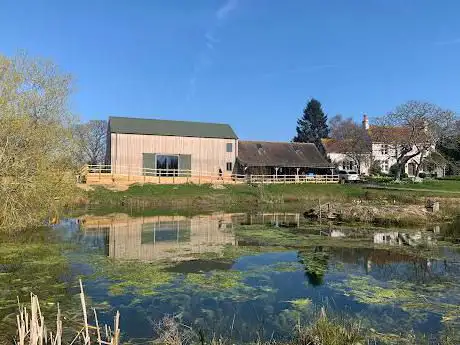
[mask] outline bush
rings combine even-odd
[[[381,175],[382,172],[381,169],[380,161],[373,161],[371,164],[369,171],[369,174],[372,175]]]
[[[424,179],[425,178],[427,177],[427,174],[423,172],[421,172],[420,174],[419,172],[419,177]]]
[[[396,164],[395,164],[391,166],[389,171],[389,175],[393,177],[396,177],[397,172],[398,168]],[[408,174],[404,172],[401,172],[401,174],[400,178],[407,178],[408,176]]]

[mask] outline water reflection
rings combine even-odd
[[[298,322],[301,313],[292,302],[308,300],[314,305],[319,306],[331,301],[335,308],[365,319],[366,324],[386,332],[401,331],[413,329],[425,332],[439,332],[443,316],[451,318],[459,303],[460,287],[458,280],[460,269],[458,253],[449,248],[439,254],[444,260],[434,260],[420,253],[428,247],[433,253],[438,235],[432,231],[387,231],[368,229],[353,229],[332,225],[329,229],[303,226],[301,215],[294,213],[265,213],[253,214],[231,213],[218,213],[192,217],[162,216],[131,218],[126,215],[116,215],[109,217],[83,217],[78,231],[74,234],[85,247],[96,249],[113,259],[152,261],[156,260],[179,261],[172,263],[160,262],[156,265],[126,264],[132,267],[161,267],[156,271],[147,275],[125,268],[114,276],[102,269],[98,279],[86,278],[90,297],[107,301],[125,316],[124,330],[129,337],[153,337],[153,328],[148,320],[158,320],[166,314],[180,315],[183,323],[193,325],[196,329],[211,330],[217,334],[227,334],[230,323],[234,325],[234,333],[228,337],[250,341],[259,336],[263,339],[270,339],[274,334],[278,337],[289,336],[294,322]],[[263,252],[263,248],[244,248],[244,255],[236,255],[227,260],[206,255],[206,259],[197,259],[199,253],[223,253],[228,246],[245,246],[244,242],[238,240],[237,225],[270,225],[267,231],[295,236],[303,245],[272,252]],[[125,283],[130,288],[120,288],[114,296],[110,294],[110,285]],[[166,281],[165,285],[151,287],[150,276],[157,274],[151,281]],[[112,271],[124,265],[108,260]],[[267,245],[274,245],[273,241],[267,237]]]
[[[106,240],[102,242],[107,244],[106,255],[115,259],[150,261],[162,259],[176,259],[182,255],[189,254],[198,254],[208,252],[221,252],[225,245],[235,245],[236,241],[232,228],[234,223],[232,214],[198,216],[189,218],[181,216],[162,216],[131,218],[127,216],[102,217],[87,217],[83,219],[83,228],[86,235],[95,238],[103,236]]]
[[[412,232],[414,233],[408,233],[396,231],[391,232],[374,233],[374,243],[378,244],[395,245],[400,245],[416,246],[421,244],[434,245],[434,239],[430,235],[422,234],[422,231]]]

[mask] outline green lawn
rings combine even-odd
[[[456,180],[429,180],[419,183],[405,183],[397,184],[393,183],[381,184],[388,187],[410,189],[439,191],[452,192],[460,192],[460,181]]]

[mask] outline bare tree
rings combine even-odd
[[[343,119],[342,115],[337,115],[330,120],[331,138],[335,140],[335,143],[340,152],[342,153],[356,165],[360,174],[363,166],[370,163],[371,157],[371,142],[367,130],[360,125],[356,124],[351,118]]]
[[[105,159],[106,151],[107,127],[107,121],[103,120],[92,120],[84,124],[77,125],[74,130],[74,137],[77,143],[77,161],[81,164],[89,164],[93,165],[98,164],[103,164]]]
[[[394,111],[377,120],[380,126],[373,127],[373,135],[377,140],[391,145],[395,153],[396,165],[396,174],[395,178],[399,180],[408,162],[415,157],[419,157],[419,164],[421,164],[427,152],[434,150],[436,144],[443,138],[448,135],[455,117],[453,112],[439,107],[431,103],[416,101],[410,101],[397,107]]]

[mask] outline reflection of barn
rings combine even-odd
[[[131,218],[127,216],[86,218],[84,222],[84,228],[86,232],[98,232],[101,228],[106,229],[105,233],[108,238],[108,256],[116,259],[139,260],[146,261],[169,258],[177,258],[181,255],[211,252],[221,252],[225,244],[236,245],[236,240],[231,230],[232,224],[231,215],[211,215],[188,218],[179,216],[164,216]]]

